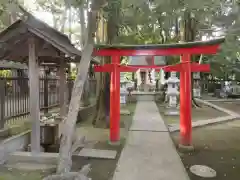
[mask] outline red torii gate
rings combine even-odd
[[[197,63],[191,63],[191,55],[202,54],[216,54],[220,44],[224,42],[224,38],[214,40],[201,42],[195,42],[175,44],[145,45],[98,45],[95,47],[94,54],[96,56],[111,56],[112,60],[112,64],[106,64],[102,66],[95,66],[95,72],[111,72],[110,97],[110,141],[113,143],[119,141],[120,137],[120,72],[132,72],[136,71],[141,68],[156,69],[156,70],[163,69],[168,72],[173,71],[180,72],[180,134],[181,138],[180,143],[182,145],[187,146],[191,145],[192,141],[192,134],[191,111],[191,72],[205,72],[210,71],[210,66],[205,64],[206,65],[201,65]],[[158,56],[177,55],[181,55],[181,63],[175,65],[165,66],[158,66],[154,65],[148,66],[124,66],[120,65],[120,57],[123,56]]]

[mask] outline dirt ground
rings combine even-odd
[[[216,105],[227,109],[235,112],[240,114],[240,100],[234,101],[234,100],[230,102],[210,102]]]
[[[202,107],[200,108],[192,108],[192,121],[195,121],[208,119],[220,117],[225,116],[227,116],[227,114],[223,112],[219,111],[215,109],[202,104],[198,104]],[[163,118],[167,123],[168,124],[178,124],[179,122],[179,116],[170,116],[164,115],[164,113],[166,109],[166,105],[160,104],[158,104],[159,110]]]
[[[210,178],[213,180],[239,180],[240,178],[240,119],[237,120],[220,124],[216,124],[199,128],[193,129],[193,145],[195,149],[193,152],[188,153],[179,151],[179,154],[188,173],[191,180],[203,180],[209,178],[202,178],[195,175],[188,170],[193,165],[205,165],[210,167],[217,171],[217,176],[214,178]],[[206,106],[200,105],[204,108],[196,109],[193,108],[192,113],[193,121],[204,119],[217,117],[226,116],[227,114]],[[230,102],[210,102],[219,106],[233,111],[238,113],[240,109],[240,101],[234,101]],[[179,141],[179,133],[175,132],[176,133],[170,133],[177,148]],[[179,117],[172,118],[168,116],[164,116],[165,120],[169,123],[178,123]],[[160,105],[160,111],[162,112],[165,110]],[[213,98],[206,98],[209,99],[215,99]]]
[[[189,168],[193,165],[206,165],[214,169],[217,173],[217,177],[210,179],[215,180],[240,180],[240,172],[239,174],[240,168],[240,119],[231,122],[194,129],[193,132],[193,143],[195,150],[191,153],[179,153],[186,168],[188,172],[189,176],[191,180],[201,180],[206,179],[196,176],[189,171]],[[177,146],[178,143],[178,133],[172,133],[173,140]]]
[[[93,180],[108,180],[112,177],[116,167],[116,165],[120,156],[121,151],[123,148],[126,136],[129,128],[131,124],[133,115],[135,110],[136,104],[129,104],[123,109],[127,109],[129,110],[131,114],[129,115],[121,115],[121,123],[124,124],[121,128],[120,137],[121,135],[121,141],[120,145],[114,146],[109,145],[108,141],[109,137],[109,131],[108,129],[98,128],[94,128],[85,124],[84,126],[79,125],[78,131],[80,135],[81,134],[85,135],[90,144],[89,146],[92,148],[101,149],[111,150],[115,150],[117,151],[117,155],[116,159],[112,160],[97,159],[91,158],[85,158],[81,157],[75,158],[73,160],[73,170],[77,170],[81,169],[82,166],[86,164],[91,164],[92,169],[89,176]],[[97,142],[92,144],[91,143],[91,142]]]
[[[98,149],[115,150],[117,151],[117,155],[116,159],[112,160],[96,159],[92,158],[88,158],[78,157],[74,156],[73,160],[72,171],[76,171],[80,170],[83,165],[87,164],[91,164],[92,169],[89,176],[93,180],[110,180],[114,172],[122,149],[124,145],[125,139],[127,135],[128,129],[130,127],[133,115],[135,110],[136,104],[129,104],[124,108],[129,110],[132,113],[129,115],[121,115],[121,122],[122,126],[121,131],[121,138],[120,145],[114,146],[109,145],[108,141],[109,137],[109,130],[105,128],[96,128],[92,127],[91,122],[83,122],[77,125],[77,131],[79,135],[85,135],[87,143],[86,147]],[[47,174],[43,172],[27,172],[17,171],[14,169],[8,169],[0,166],[0,180],[40,180]]]
[[[42,180],[47,174],[43,172],[26,172],[18,171],[14,169],[9,169],[2,167],[0,169],[0,180]]]

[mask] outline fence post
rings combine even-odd
[[[5,79],[1,78],[0,81],[0,107],[1,105],[0,110],[0,119],[1,117],[0,122],[0,129],[3,129],[5,124],[5,97],[6,91],[5,87],[6,83]]]
[[[44,80],[44,113],[48,113],[48,96],[49,98],[48,93],[49,95],[48,89],[49,91],[48,84],[48,76],[46,75],[43,80]]]

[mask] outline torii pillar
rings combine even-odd
[[[210,65],[208,64],[203,64],[201,65],[197,63],[191,63],[191,55],[189,54],[185,54],[181,56],[181,63],[179,64],[163,67],[163,71],[169,72],[173,71],[180,72],[180,145],[183,146],[188,146],[188,147],[192,145],[192,121],[191,117],[192,105],[192,94],[191,73],[194,72],[209,72],[210,70]]]

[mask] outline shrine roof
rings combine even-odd
[[[206,41],[186,42],[182,43],[172,44],[154,44],[136,45],[125,45],[121,44],[119,45],[115,44],[111,45],[103,44],[99,44],[95,45],[95,48],[98,49],[129,49],[133,50],[148,49],[164,49],[168,48],[172,49],[177,48],[185,48],[198,47],[202,47],[207,46],[220,44],[224,42],[225,40],[225,38],[219,38],[217,39]]]
[[[31,14],[22,8],[21,9],[24,15],[18,20],[1,32],[0,33],[0,59],[2,59],[22,62],[27,60],[28,54],[28,41],[29,37],[34,37],[38,40],[37,43],[39,47],[38,55],[40,60],[54,62],[58,63],[59,59],[63,59],[69,62],[79,62],[79,58],[82,56],[81,51],[76,48],[71,42],[67,36],[59,31],[51,27],[46,23],[36,18]],[[92,62],[99,63],[96,59],[92,59]]]

